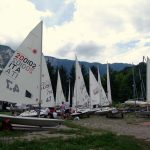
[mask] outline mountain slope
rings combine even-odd
[[[63,66],[67,71],[69,73],[70,69],[71,71],[72,65],[74,65],[75,61],[66,59],[60,59],[49,56],[45,56],[47,62],[50,62],[52,66],[57,67]],[[13,55],[14,51],[15,50],[12,50],[9,46],[1,45],[0,46],[0,67],[1,69],[4,68],[7,63],[12,55]],[[106,64],[96,63],[97,62],[92,63],[82,61],[80,62],[81,66],[82,64],[87,68],[88,68],[92,66],[97,66],[95,67],[99,66],[99,71],[100,69],[101,75],[102,75],[106,73]],[[121,71],[122,70],[126,67],[132,66],[130,65],[132,64],[122,63],[112,63],[114,64],[110,64],[110,66],[113,70],[117,71]]]

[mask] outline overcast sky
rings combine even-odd
[[[44,24],[43,33],[43,51],[44,55],[57,57],[58,58],[70,59],[75,60],[75,53],[79,59],[77,60],[84,61],[106,63],[107,61],[111,63],[118,62],[139,64],[138,63],[142,61],[143,56],[150,56],[150,0],[0,0],[0,44],[7,45],[14,49],[18,47],[30,31],[42,20]]]

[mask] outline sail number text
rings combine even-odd
[[[24,63],[28,64],[30,66],[34,69],[35,69],[36,65],[35,63],[24,56],[22,54],[18,53],[17,53],[15,57],[16,58]]]
[[[7,79],[6,80],[6,88],[10,90],[11,91],[15,92],[19,92],[19,88],[17,84],[13,84],[13,82]]]

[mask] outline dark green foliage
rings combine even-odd
[[[68,91],[69,87],[68,89],[69,81],[66,69],[65,69],[62,65],[59,69],[61,81],[64,94],[64,95],[66,99],[68,95]]]
[[[81,68],[81,69],[85,83],[86,89],[87,87],[87,91],[89,94],[89,75],[88,71],[84,65],[82,63]]]
[[[71,98],[70,96],[71,101],[70,99],[71,103],[72,106],[72,100],[74,88],[75,78],[75,64],[74,66],[73,64],[71,69],[69,78],[70,82],[70,92],[71,96],[70,94]]]
[[[93,66],[92,65],[91,70],[93,73],[96,79],[98,80],[98,71],[97,67]]]
[[[52,66],[50,62],[48,62],[47,65],[49,73],[51,79],[52,89],[53,87],[54,97],[55,97],[56,90],[57,80],[57,73],[56,69]]]

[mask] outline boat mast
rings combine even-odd
[[[144,97],[145,89],[142,77],[140,68],[139,70],[140,81],[141,83],[140,82],[141,90],[141,99],[144,100],[144,99],[145,95]]]

